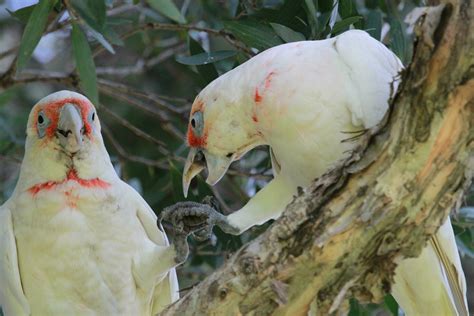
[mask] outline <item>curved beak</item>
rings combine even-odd
[[[207,166],[208,175],[206,181],[210,185],[214,185],[223,177],[233,160],[232,158],[218,156],[211,154],[206,149],[191,148],[186,161],[183,173],[183,189],[184,195],[186,198],[191,180]]]
[[[83,122],[82,117],[79,111],[73,104],[67,104],[62,107],[59,117],[57,128],[57,133],[61,146],[66,150],[73,153],[78,151],[82,147],[83,139],[82,137],[84,125]]]

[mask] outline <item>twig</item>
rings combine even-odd
[[[107,108],[106,106],[102,105],[98,110],[106,113],[110,116],[121,125],[125,127],[131,131],[137,136],[146,140],[158,146],[159,151],[163,154],[168,155],[170,154],[169,149],[165,148],[166,144],[140,129],[112,111]]]
[[[158,160],[153,160],[138,156],[127,153],[127,152],[113,136],[113,134],[104,122],[101,122],[102,128],[104,134],[110,142],[119,156],[124,159],[129,161],[138,163],[146,165],[146,166],[155,167],[165,170],[169,170],[168,164],[162,161]]]

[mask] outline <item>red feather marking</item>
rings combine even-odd
[[[59,118],[60,110],[64,105],[69,103],[78,106],[80,110],[85,130],[85,135],[90,136],[92,129],[87,119],[89,114],[92,109],[91,103],[86,100],[81,99],[77,98],[67,98],[48,103],[38,107],[36,110],[35,116],[38,116],[39,111],[43,110],[45,114],[51,122],[50,126],[46,130],[46,134],[48,138],[54,136],[57,126]]]
[[[188,127],[187,137],[187,141],[189,146],[192,147],[197,147],[204,148],[207,144],[207,131],[205,131],[204,135],[200,137],[195,136],[191,128],[191,126]]]
[[[96,188],[105,189],[110,187],[110,183],[104,181],[98,178],[92,179],[85,179],[79,178],[75,169],[70,169],[67,174],[66,179],[59,181],[50,181],[42,183],[35,185],[28,189],[28,190],[33,196],[39,193],[39,192],[54,189],[55,187],[65,183],[69,181],[73,181],[77,183],[82,187],[87,188]],[[65,195],[70,195],[70,192],[66,192]]]
[[[263,90],[261,93],[258,86],[255,88],[254,99],[255,103],[260,103],[263,99],[263,95],[268,88],[270,87],[272,79],[275,73],[274,71],[271,71],[265,78],[262,84],[258,85],[261,86],[262,87],[263,85]]]
[[[261,102],[263,98],[261,94],[260,96],[260,94],[257,86],[255,89],[254,99],[255,103],[259,103]]]

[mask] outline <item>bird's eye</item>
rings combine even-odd
[[[91,111],[88,115],[88,120],[90,124],[91,122],[91,124],[95,121],[96,117],[95,111]]]
[[[193,131],[196,136],[202,136],[202,133],[204,125],[203,118],[203,113],[200,111],[196,111],[198,112],[193,113],[191,117],[190,123]]]
[[[38,114],[37,120],[37,124],[38,136],[41,138],[45,136],[47,127],[50,125],[50,121],[46,115],[41,111]]]

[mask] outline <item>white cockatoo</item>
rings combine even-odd
[[[85,96],[69,91],[61,91],[43,98],[32,109],[28,120],[25,153],[18,182],[10,199],[0,207],[0,304],[6,316],[39,315],[153,315],[178,298],[178,287],[175,266],[184,259],[187,253],[169,245],[166,235],[158,228],[154,212],[138,193],[117,176],[103,142],[99,120],[93,105]]]
[[[209,84],[197,97],[192,107],[187,137],[190,150],[183,176],[183,186],[186,195],[191,179],[207,165],[207,183],[214,185],[225,173],[232,162],[241,158],[247,152],[258,145],[269,145],[274,173],[274,178],[241,209],[227,216],[214,213],[209,215],[209,221],[220,226],[225,231],[238,234],[251,227],[279,217],[296,192],[298,187],[305,187],[349,154],[357,145],[357,141],[343,141],[358,132],[371,128],[379,123],[387,110],[390,96],[397,89],[399,74],[403,67],[399,59],[382,44],[361,30],[350,30],[336,37],[324,40],[295,42],[274,47],[263,52]],[[401,261],[397,270],[392,294],[408,315],[467,315],[466,291],[465,280],[449,219],[448,219],[426,247],[420,257]],[[179,211],[173,216],[180,216]]]

